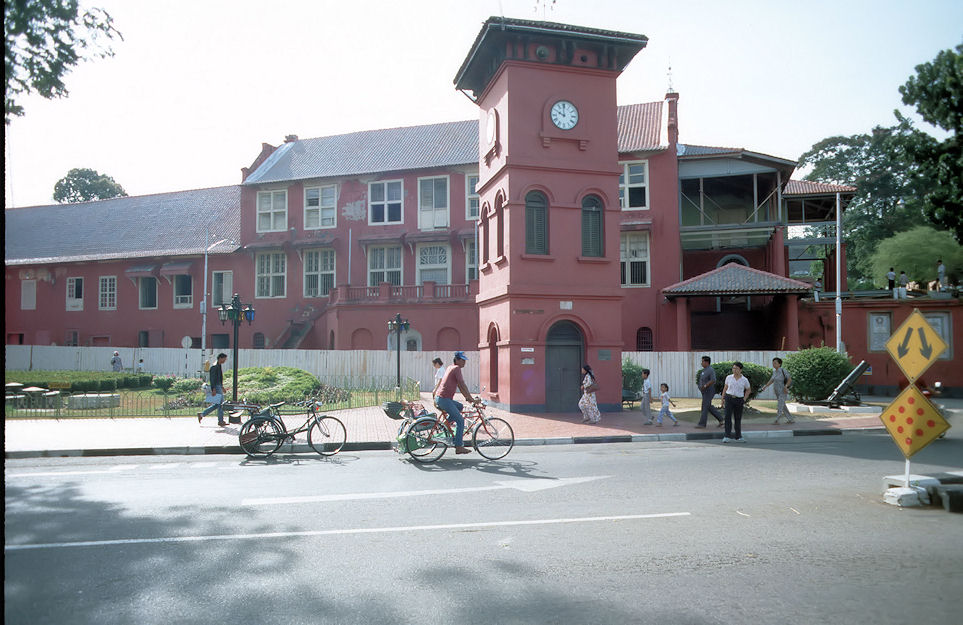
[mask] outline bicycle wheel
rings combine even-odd
[[[274,453],[283,443],[285,432],[283,426],[274,419],[263,417],[255,417],[244,423],[239,431],[239,442],[243,451],[250,457],[267,457]]]
[[[450,429],[434,417],[420,417],[407,430],[406,444],[409,455],[416,461],[422,463],[432,463],[441,458],[447,450],[448,443],[445,439],[450,440],[452,435]]]
[[[333,455],[339,452],[345,444],[346,438],[346,428],[340,420],[331,416],[321,416],[316,418],[314,422],[308,431],[308,440],[311,447],[319,454],[323,456]]]
[[[509,423],[497,417],[483,419],[474,430],[472,441],[473,446],[478,453],[487,459],[493,460],[502,458],[510,452],[514,445],[515,439],[513,431]]]

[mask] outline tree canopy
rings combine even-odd
[[[929,226],[919,226],[880,241],[871,260],[873,281],[880,287],[886,286],[886,274],[891,266],[896,272],[905,271],[910,280],[920,282],[925,288],[926,284],[937,279],[936,262],[942,259],[948,277],[958,276],[963,268],[963,248],[949,232],[937,230]]]
[[[111,48],[100,46],[103,39],[124,38],[114,26],[111,16],[102,9],[92,8],[81,13],[78,0],[10,0],[4,3],[5,59],[5,124],[9,124],[12,117],[24,115],[24,108],[16,102],[19,95],[35,92],[47,99],[66,96],[68,91],[64,82],[64,76],[86,56],[99,57],[113,56]]]
[[[70,169],[67,175],[56,183],[53,196],[54,200],[60,203],[74,203],[118,197],[127,197],[127,192],[113,178],[105,174],[101,174],[94,170],[83,168]]]
[[[960,104],[963,100],[963,43],[955,50],[943,50],[934,61],[916,66],[916,74],[899,88],[904,103],[914,105],[923,119],[950,132],[951,136],[942,142],[914,126],[909,119],[894,110],[897,123],[890,127],[877,127],[864,134],[828,137],[817,143],[799,158],[800,166],[813,166],[805,179],[836,184],[854,184],[859,190],[843,217],[850,276],[854,279],[870,277],[875,281],[880,280],[872,259],[879,241],[919,225],[931,224],[951,230],[959,241],[963,242],[963,155],[960,132],[962,115]]]

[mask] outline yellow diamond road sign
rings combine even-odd
[[[905,374],[911,383],[923,373],[946,349],[947,345],[939,335],[926,320],[917,308],[899,327],[886,343],[886,349]]]
[[[950,425],[941,415],[938,410],[922,393],[915,385],[910,385],[881,413],[880,418],[892,437],[907,459],[927,445],[948,429]]]

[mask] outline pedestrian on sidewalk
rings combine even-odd
[[[591,367],[587,364],[582,366],[583,379],[581,384],[582,396],[578,404],[583,416],[582,422],[595,424],[600,422],[601,417],[595,394],[599,387]]]
[[[431,361],[435,369],[434,376],[434,383],[432,393],[433,404],[437,398],[437,393],[440,385],[445,373],[445,369],[443,367],[443,362],[440,357],[436,357]]]
[[[783,360],[777,357],[772,360],[773,368],[773,373],[770,379],[759,391],[765,390],[768,386],[772,385],[777,399],[777,414],[773,424],[778,424],[781,417],[784,417],[786,422],[790,424],[795,422],[788,410],[786,404],[788,389],[792,383],[791,375],[782,367]]]
[[[724,418],[725,422],[725,431],[722,442],[727,443],[731,441],[740,442],[745,442],[741,435],[741,422],[744,405],[750,396],[751,387],[749,379],[742,375],[743,365],[740,361],[735,361],[732,367],[732,373],[726,377],[723,393],[725,412]]]
[[[119,372],[123,370],[122,360],[120,356],[118,351],[114,351],[110,362],[113,372]]]
[[[652,392],[652,384],[649,379],[650,373],[649,369],[642,369],[643,382],[641,404],[640,404],[645,420],[644,425],[652,425],[653,422],[651,410]]]
[[[669,396],[669,386],[665,383],[660,383],[660,392],[661,408],[657,418],[657,427],[662,427],[663,421],[663,417],[667,416],[673,420],[674,426],[678,426],[678,421],[672,414],[668,406],[676,407],[676,406]]]
[[[697,423],[696,428],[705,428],[707,424],[707,418],[710,413],[716,418],[718,427],[722,426],[724,422],[722,416],[716,408],[712,405],[712,401],[716,393],[715,389],[717,377],[711,363],[711,359],[708,355],[704,355],[701,360],[703,368],[699,373],[698,384],[702,397],[702,402],[699,422]]]
[[[940,258],[937,263],[937,292],[942,291],[946,287],[945,266]]]
[[[202,418],[217,409],[218,426],[225,427],[227,424],[224,420],[223,404],[225,391],[224,392],[222,366],[228,357],[224,352],[217,355],[217,361],[215,365],[211,366],[209,372],[209,380],[211,396],[210,401],[211,405],[202,412],[197,412],[197,418],[200,425]]]
[[[138,362],[136,366],[135,371],[137,373],[143,373],[144,371],[144,361],[142,357]]]
[[[447,413],[449,419],[456,423],[456,430],[454,440],[456,454],[466,454],[472,451],[464,445],[463,439],[464,433],[464,418],[460,412],[464,405],[454,400],[455,391],[459,389],[467,401],[471,403],[477,402],[472,396],[463,378],[462,369],[467,362],[467,358],[463,351],[457,351],[454,355],[452,364],[446,370],[438,390],[436,403],[438,408]]]

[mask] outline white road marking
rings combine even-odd
[[[300,531],[226,535],[185,536],[135,539],[126,539],[9,545],[4,546],[4,552],[45,549],[167,543],[189,543],[230,540],[260,540],[272,538],[288,538],[410,532],[444,530],[456,530],[501,527],[550,525],[650,519],[687,516],[692,516],[689,512],[664,513],[589,517],[486,522],[371,528],[357,528],[326,530]]]
[[[410,491],[395,491],[364,493],[355,493],[303,496],[242,499],[241,505],[251,506],[360,500],[381,499],[467,493],[509,489],[519,490],[523,492],[534,492],[569,485],[604,479],[612,476],[592,476],[586,477],[551,479],[527,479],[521,478],[508,481],[498,481],[493,485],[489,486],[446,489],[437,489]]]

